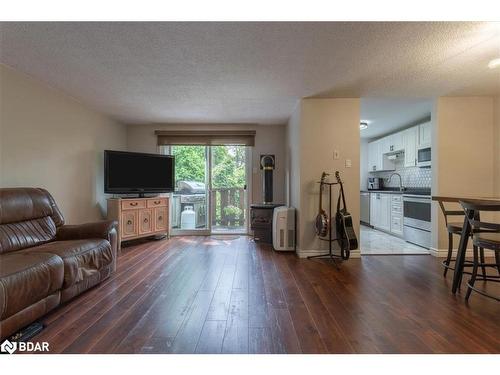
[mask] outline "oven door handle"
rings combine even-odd
[[[411,198],[403,197],[403,202],[409,202],[422,203],[427,204],[425,203],[429,203],[432,201],[428,198]]]

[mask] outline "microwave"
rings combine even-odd
[[[417,166],[420,167],[431,167],[431,147],[432,146],[429,145],[425,146],[421,146],[417,148]]]

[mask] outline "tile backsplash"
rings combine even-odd
[[[403,186],[413,188],[431,188],[431,180],[432,172],[431,168],[408,167],[404,167],[404,161],[400,160],[395,162],[395,171],[379,172],[370,172],[369,175],[375,177],[380,177],[384,178],[384,187],[390,187],[395,188],[399,187],[399,178],[395,175],[389,183],[387,180],[392,173],[396,172],[400,174],[402,178],[402,182]]]

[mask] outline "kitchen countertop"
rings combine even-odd
[[[407,188],[406,190],[402,191],[398,189],[394,189],[386,188],[388,189],[376,190],[360,190],[360,192],[365,193],[378,193],[397,194],[418,195],[428,196],[432,195],[430,189],[420,188]]]

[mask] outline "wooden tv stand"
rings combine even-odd
[[[169,197],[149,197],[147,198],[109,198],[107,201],[107,216],[108,220],[114,220],[118,221],[118,245],[121,250],[121,242],[151,236],[169,236]]]

